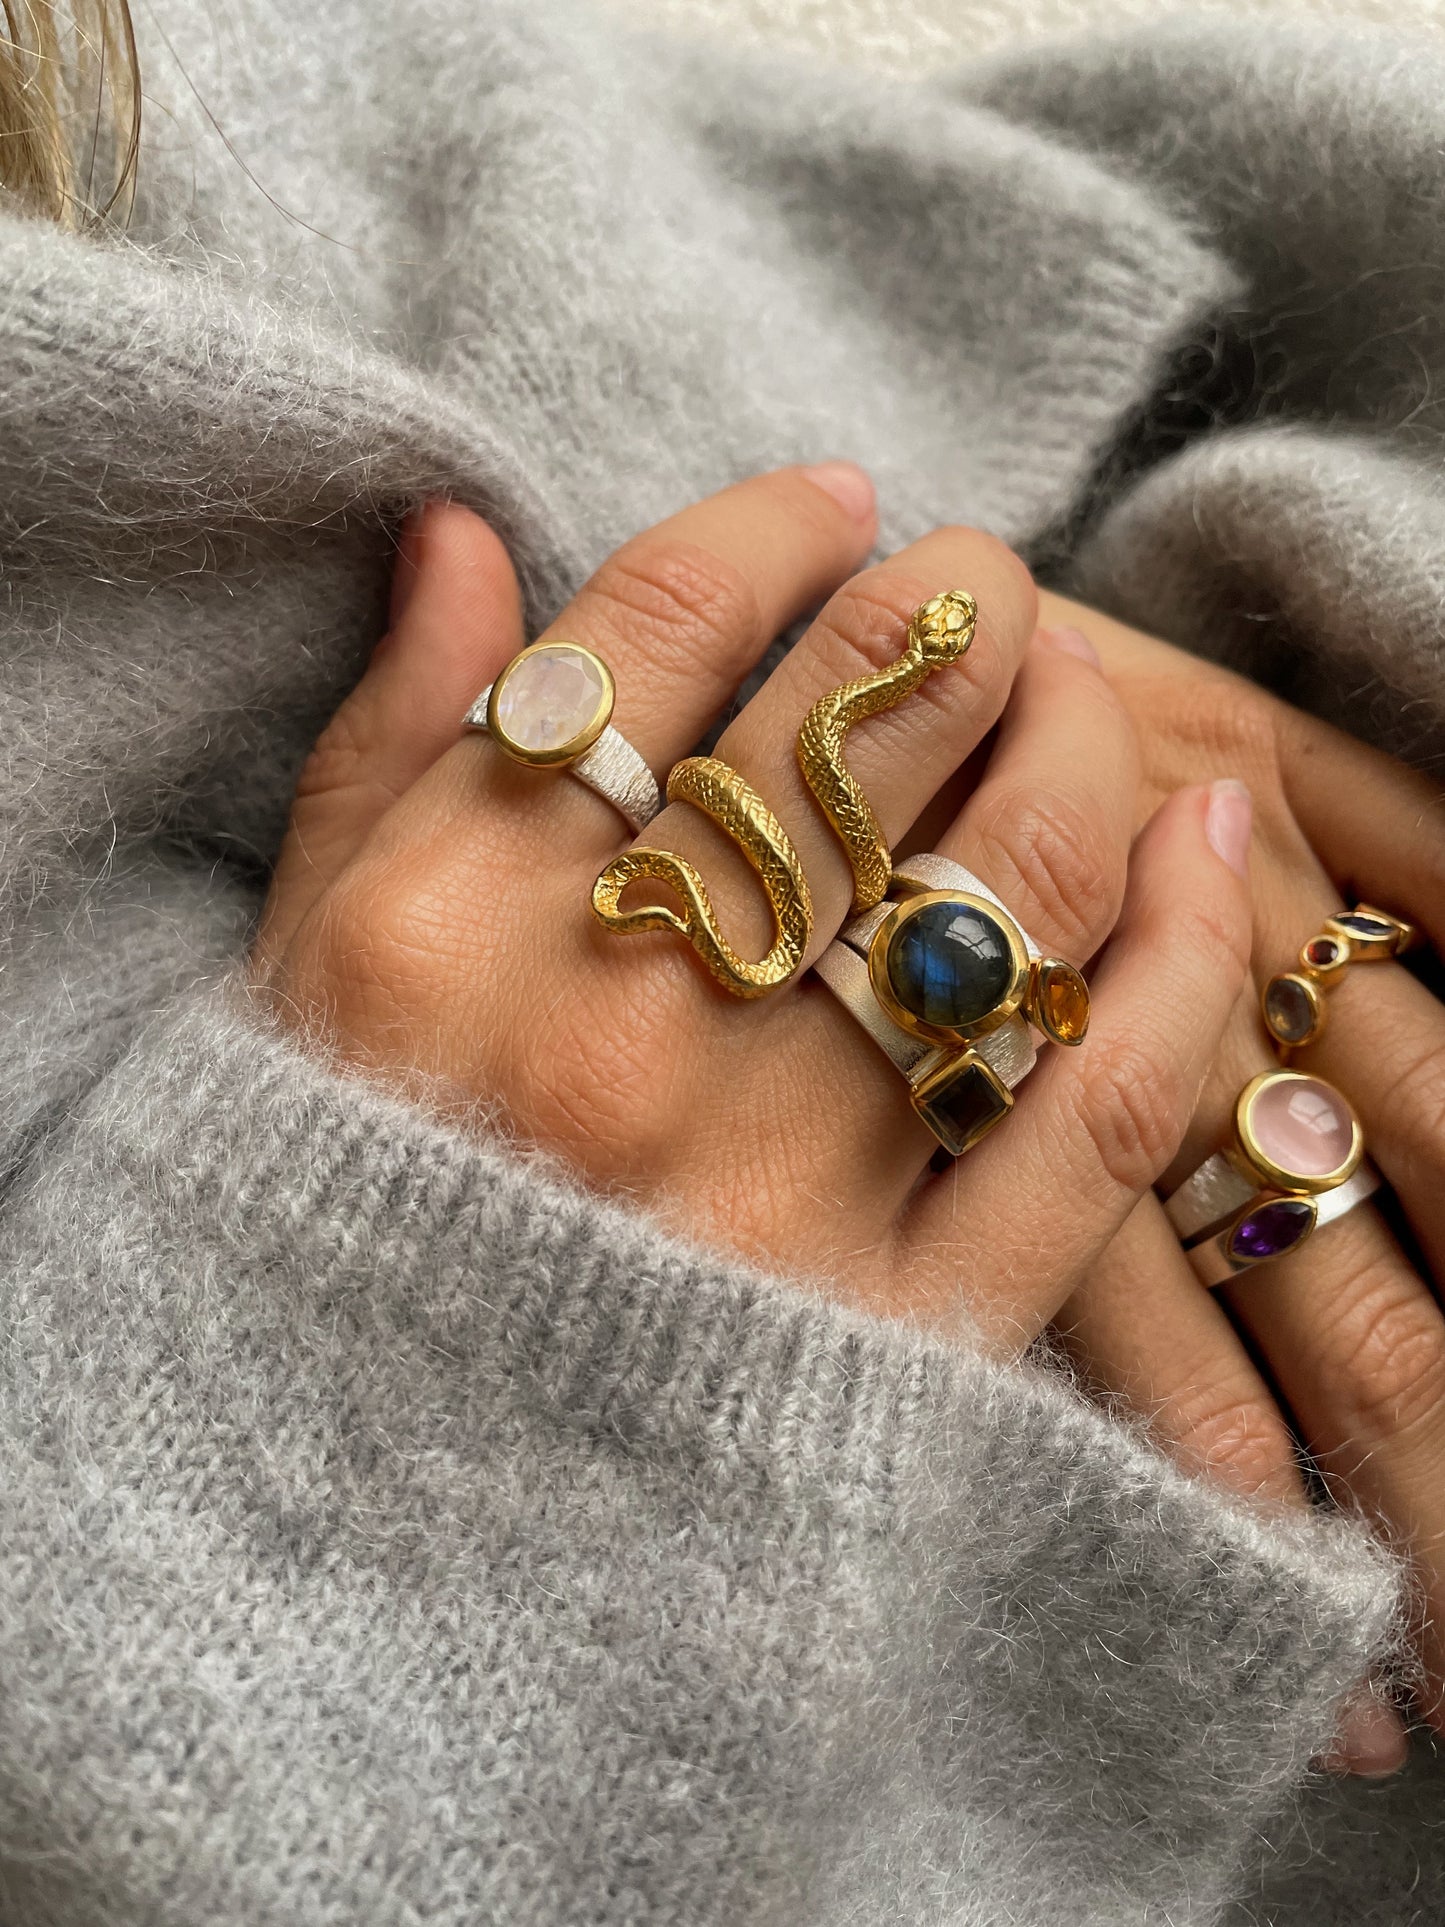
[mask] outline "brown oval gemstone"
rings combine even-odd
[[[1266,1022],[1273,1036],[1281,1043],[1295,1047],[1309,1040],[1317,1028],[1315,1006],[1308,986],[1297,977],[1286,974],[1272,978],[1266,989],[1263,1006]]]
[[[1080,973],[1071,965],[1060,959],[1048,959],[1038,965],[1037,993],[1034,1002],[1034,1015],[1040,1029],[1055,1042],[1069,1046],[1081,1044],[1087,1032],[1090,1013],[1089,990]]]

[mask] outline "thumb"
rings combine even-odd
[[[466,707],[524,644],[523,616],[517,579],[502,541],[476,513],[460,505],[439,500],[412,514],[403,529],[392,596],[391,627],[378,644],[360,681],[333,717],[304,765],[261,927],[257,953],[263,966],[281,955],[298,925],[344,869],[391,806],[455,742]]]

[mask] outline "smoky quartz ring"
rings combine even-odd
[[[1236,1101],[1231,1145],[1207,1159],[1166,1201],[1167,1213],[1201,1281],[1212,1288],[1298,1248],[1308,1237],[1369,1199],[1380,1187],[1381,1177],[1365,1157],[1360,1123],[1345,1097],[1321,1078],[1282,1069],[1257,1076],[1246,1085]]]
[[[949,1155],[959,1156],[986,1135],[1012,1108],[1015,1091],[1036,1060],[1035,1032],[1066,1046],[1082,1043],[1089,1019],[1089,992],[1078,970],[1060,959],[1044,957],[995,894],[972,871],[939,855],[920,855],[895,864],[886,900],[848,923],[815,966],[816,972],[906,1078],[914,1108]]]
[[[611,672],[600,657],[576,642],[550,638],[522,650],[478,697],[464,719],[464,728],[487,733],[507,757],[532,768],[564,768],[613,805],[635,833],[641,831],[663,807],[658,785],[642,755],[610,724],[616,690]]]

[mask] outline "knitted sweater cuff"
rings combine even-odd
[[[498,1142],[469,1137],[316,1062],[219,999],[190,1007],[135,1048],[77,1114],[11,1215],[47,1310],[95,1355],[96,1274],[122,1295],[129,1342],[155,1341],[169,1381],[212,1388],[169,1423],[218,1428],[200,1464],[244,1457],[247,1504],[261,1473],[223,1409],[237,1358],[264,1354],[288,1416],[253,1418],[260,1428],[315,1426],[366,1386],[369,1467],[473,1453],[461,1491],[484,1533],[491,1438],[527,1436],[546,1473],[529,1501],[580,1573],[606,1559],[596,1503],[568,1500],[589,1465],[634,1488],[639,1571],[716,1529],[718,1588],[792,1603],[738,1666],[768,1669],[806,1600],[808,1677],[785,1686],[786,1734],[813,1732],[808,1762],[766,1798],[808,1804],[797,1775],[815,1771],[877,1785],[868,1831],[921,1772],[907,1832],[940,1820],[936,1853],[956,1859],[964,1813],[1031,1809],[1045,1868],[1052,1841],[1082,1882],[1108,1885],[1116,1830],[1131,1834],[1130,1881],[1146,1867],[1182,1896],[1227,1885],[1236,1849],[1330,1733],[1333,1703],[1375,1656],[1391,1622],[1395,1579],[1364,1536],[1345,1524],[1266,1517],[1175,1471],[1137,1435],[1096,1413],[1045,1372],[993,1363],[683,1244],[634,1212],[589,1195]],[[657,1666],[686,1631],[659,1611]],[[754,1767],[765,1791],[774,1742],[759,1736]],[[370,1539],[383,1529],[379,1496],[362,1509]]]

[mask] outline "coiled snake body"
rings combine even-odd
[[[777,936],[766,956],[756,963],[740,957],[720,931],[706,885],[694,865],[672,852],[639,846],[611,861],[596,880],[592,900],[595,914],[610,929],[623,933],[665,928],[677,930],[691,942],[705,966],[731,994],[747,998],[760,996],[781,985],[800,965],[812,933],[813,915],[810,893],[799,857],[785,829],[750,785],[727,764],[713,757],[695,757],[676,764],[667,781],[668,801],[689,801],[713,819],[740,847],[760,877],[775,919]],[[660,904],[624,911],[618,905],[627,884],[644,877],[667,883],[684,903],[684,915]]]
[[[808,884],[792,840],[758,793],[728,764],[708,756],[680,761],[667,780],[668,801],[688,801],[705,812],[736,842],[758,874],[773,913],[777,937],[765,957],[755,963],[741,957],[721,933],[705,882],[692,863],[672,852],[639,845],[610,862],[594,884],[593,912],[611,931],[629,933],[668,928],[688,939],[711,974],[732,994],[744,998],[760,997],[784,983],[800,967],[812,934],[813,912]],[[950,590],[921,606],[909,623],[905,651],[893,665],[834,690],[813,706],[798,733],[797,754],[803,777],[844,846],[855,875],[855,910],[869,909],[884,898],[892,875],[891,855],[870,803],[844,763],[842,749],[847,730],[856,722],[894,706],[920,685],[934,668],[957,661],[971,645],[978,615],[972,596]],[[660,904],[622,910],[619,898],[630,883],[643,878],[664,882],[682,899],[682,914]]]
[[[854,912],[862,913],[883,900],[892,875],[891,853],[870,803],[843,760],[843,738],[854,723],[893,707],[921,684],[934,668],[959,661],[973,641],[978,614],[974,599],[964,591],[952,590],[935,597],[916,611],[908,626],[906,650],[894,664],[833,690],[813,706],[798,733],[797,756],[803,777],[845,848],[855,876]]]

